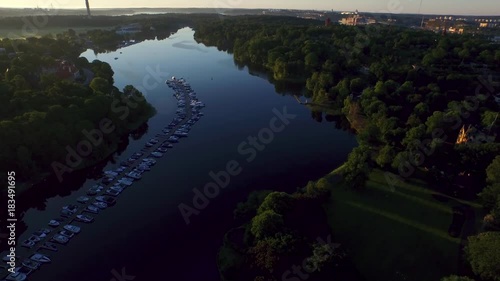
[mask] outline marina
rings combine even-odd
[[[200,111],[205,105],[197,99],[196,93],[184,79],[173,78],[166,81],[166,85],[174,91],[173,95],[177,100],[177,110],[175,118],[154,138],[149,140],[139,152],[135,152],[126,160],[120,163],[120,167],[114,170],[104,171],[98,183],[87,191],[87,196],[81,196],[77,199],[75,204],[66,205],[61,209],[59,218],[55,218],[47,222],[47,227],[34,232],[27,240],[18,243],[27,250],[17,248],[15,273],[6,272],[2,277],[6,280],[26,280],[27,276],[44,264],[52,262],[49,255],[41,251],[57,252],[59,247],[68,243],[82,231],[81,227],[72,223],[77,222],[88,224],[92,223],[100,212],[116,204],[119,195],[141,178],[144,173],[150,171],[156,163],[156,159],[164,157],[168,150],[174,147],[172,143],[178,143],[181,138],[187,137],[192,126],[198,122],[203,115]],[[4,252],[2,256],[4,261],[8,261],[9,257]],[[1,266],[7,269],[7,263]]]

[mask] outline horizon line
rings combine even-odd
[[[307,11],[330,12],[355,12],[355,10],[349,11],[351,10],[317,9],[303,9],[281,8],[248,8],[244,7],[238,8],[225,8],[203,7],[100,7],[98,8],[93,8],[90,10],[118,10],[123,9],[127,10],[138,9],[206,9],[229,10],[275,10],[298,11]],[[424,15],[457,16],[481,16],[496,17],[500,17],[500,15],[486,14],[452,14],[430,13],[393,13],[380,11],[376,12],[366,11],[362,11],[358,10],[359,13],[376,14],[406,15]],[[0,7],[0,9],[18,9],[18,10],[28,9],[53,10],[86,10],[86,8],[75,7],[59,8],[55,9],[36,7]]]

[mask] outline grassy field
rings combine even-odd
[[[460,239],[449,236],[448,229],[452,220],[452,207],[469,203],[451,198],[446,202],[440,202],[433,197],[434,192],[416,183],[398,183],[393,190],[388,185],[382,171],[374,171],[370,176],[366,190],[361,192],[352,191],[339,184],[334,184],[332,195],[329,201],[325,206],[335,240],[347,246],[353,259],[359,270],[368,280],[384,281],[401,280],[431,281],[456,272],[459,261]],[[481,214],[480,206],[471,202],[469,205],[475,209],[477,217]],[[333,178],[334,172],[326,178]]]

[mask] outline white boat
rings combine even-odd
[[[142,164],[138,166],[138,168],[145,171],[149,171],[151,170],[150,166],[149,166],[145,164]]]
[[[120,191],[115,190],[111,189],[107,189],[109,190],[106,190],[106,194],[108,194],[112,196],[117,196],[122,192]]]
[[[97,194],[102,190],[100,189],[95,188],[91,188],[87,191],[87,195],[92,196],[93,196]]]
[[[173,136],[172,136],[167,140],[172,143],[176,143],[179,142],[178,138]]]
[[[39,268],[40,267],[40,263],[37,262],[30,259],[25,259],[22,263],[22,265],[30,269],[35,270]]]
[[[88,196],[81,196],[77,198],[77,202],[84,204],[88,202],[90,199]]]
[[[14,281],[22,281],[26,280],[27,277],[26,274],[24,274],[19,272],[15,272],[8,275],[5,280]]]
[[[40,238],[45,238],[47,235],[47,233],[40,231],[36,231],[32,234]]]
[[[52,241],[56,242],[60,244],[66,244],[69,240],[69,238],[60,234],[57,234],[52,237]]]
[[[76,205],[67,205],[65,206],[61,209],[66,210],[67,210],[74,213],[75,212],[78,210],[78,206]]]
[[[126,167],[120,167],[116,169],[115,172],[120,173],[121,173],[126,170]]]
[[[58,251],[57,246],[56,248],[56,244],[49,242],[45,242],[39,247],[45,249],[52,251]]]
[[[104,174],[108,176],[117,176],[118,174],[117,172],[111,171],[104,171]]]
[[[138,180],[142,178],[142,176],[138,173],[135,172],[131,172],[127,174],[127,176],[136,180]]]
[[[72,232],[65,230],[63,230],[59,232],[59,234],[68,238],[69,239],[73,237],[74,237],[75,234]]]
[[[35,242],[35,243],[40,241],[41,240],[38,236],[34,235],[32,235],[27,239],[34,242]]]
[[[35,244],[35,242],[31,240],[26,240],[22,242],[21,245],[23,247],[28,248],[32,248]]]
[[[156,151],[160,153],[165,153],[169,150],[166,148],[161,147],[156,150]]]
[[[115,185],[113,186],[111,186],[110,189],[120,192],[122,192],[124,189],[124,187]]]
[[[63,217],[69,217],[75,214],[74,213],[74,212],[67,210],[61,210],[60,215]]]
[[[155,160],[152,158],[144,158],[142,161],[143,164],[150,165],[148,166],[154,165],[156,164],[156,160]]]
[[[47,228],[42,228],[37,231],[39,231],[44,233],[47,234],[51,232],[51,230]]]
[[[50,220],[48,224],[48,225],[52,227],[56,227],[60,225],[60,222],[56,220]]]
[[[76,216],[76,219],[82,222],[89,223],[93,221],[95,219],[92,217],[87,215],[81,214],[80,214]]]
[[[96,214],[100,212],[98,211],[101,210],[97,207],[93,205],[88,205],[90,206],[87,206],[85,210],[83,211],[85,211]]]
[[[51,262],[50,258],[44,255],[39,253],[36,253],[29,258],[32,260],[41,263],[47,263]]]
[[[92,204],[96,207],[98,207],[100,209],[104,209],[108,207],[106,203],[102,202],[93,202]]]
[[[74,233],[79,233],[81,230],[81,228],[77,226],[71,225],[65,225],[63,228],[66,230],[70,231]]]
[[[187,137],[188,135],[188,133],[184,132],[178,132],[174,133],[175,136],[180,137]]]
[[[99,196],[95,198],[97,199],[96,200],[100,202],[106,203],[109,206],[113,205],[117,202],[116,201],[114,198],[107,196]]]
[[[140,167],[137,167],[133,169],[132,172],[137,174],[141,175],[145,172],[144,170],[139,168]]]
[[[157,152],[152,152],[151,154],[153,157],[160,158],[163,156],[163,153]]]
[[[122,179],[121,178],[118,182],[121,184],[123,184],[127,186],[129,186],[133,184],[133,182],[131,181],[126,180]]]

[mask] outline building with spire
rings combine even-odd
[[[465,124],[461,129],[458,135],[456,142],[457,145],[471,143],[489,143],[494,142],[496,138],[496,134],[491,135],[491,126],[487,129],[479,130],[473,126],[469,125],[466,130]],[[495,120],[492,125],[496,122],[496,118]]]

